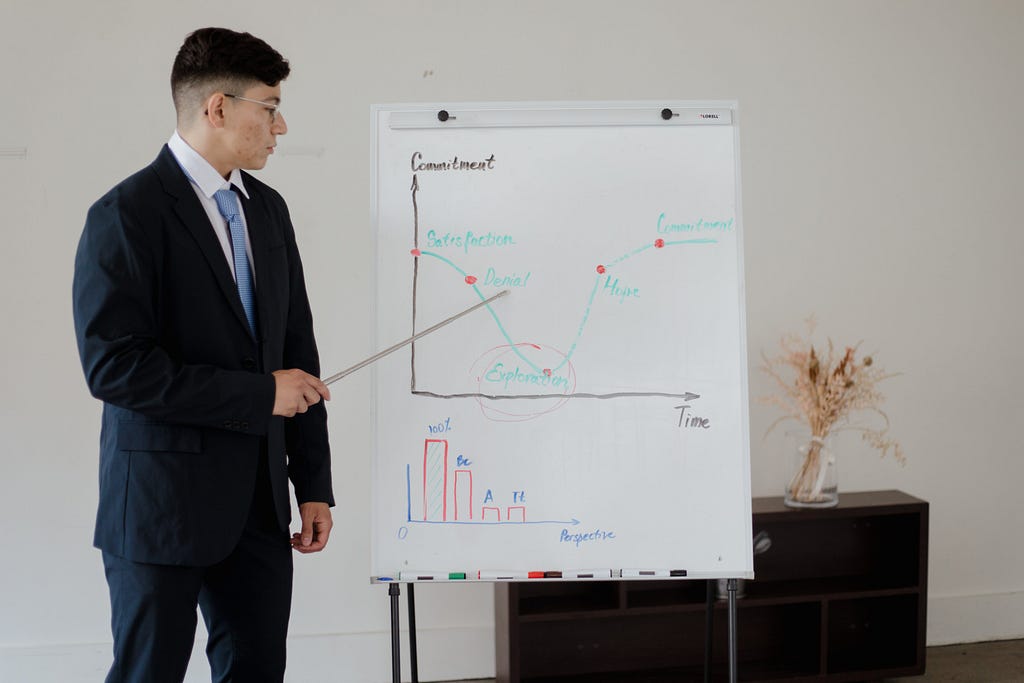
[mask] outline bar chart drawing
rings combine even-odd
[[[448,441],[444,440],[426,439],[424,445],[423,470],[423,521],[447,521],[447,497]]]
[[[407,522],[414,524],[449,524],[506,525],[543,524],[576,525],[581,522],[574,517],[567,519],[535,520],[529,519],[526,505],[521,503],[521,498],[513,505],[502,505],[493,498],[492,489],[484,488],[483,500],[478,500],[475,492],[474,473],[460,457],[456,470],[450,468],[450,445],[448,439],[424,439],[422,461],[416,468],[420,481],[413,482],[413,468],[412,464],[406,465]],[[421,500],[414,500],[413,491],[420,492]]]
[[[472,505],[473,497],[473,487],[472,470],[460,469],[455,471],[454,490],[453,495],[455,504],[454,517],[455,521],[462,519],[473,520],[473,509]],[[460,481],[462,485],[460,489]]]
[[[374,108],[370,213],[374,229],[370,286],[338,295],[368,299],[374,348],[417,337],[371,364],[371,577],[398,580],[402,572],[431,574],[585,568],[683,568],[693,576],[736,578],[752,576],[747,324],[737,116],[733,102],[511,102],[381,105]],[[424,336],[420,334],[484,301],[477,311]],[[454,112],[454,120],[438,121],[439,110]]]

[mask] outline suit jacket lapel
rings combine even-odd
[[[198,245],[213,272],[220,289],[241,324],[248,330],[248,323],[234,279],[220,243],[213,230],[208,216],[199,201],[190,183],[166,144],[152,166],[161,179],[165,191],[175,199],[173,204],[175,212]]]

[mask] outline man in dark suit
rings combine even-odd
[[[153,163],[117,185],[90,208],[76,257],[73,290],[75,328],[83,368],[91,393],[104,402],[100,441],[100,496],[94,542],[101,550],[111,599],[114,660],[106,681],[182,681],[192,648],[199,605],[209,633],[208,655],[215,681],[282,681],[292,582],[292,550],[307,554],[322,550],[330,535],[333,498],[324,400],[331,396],[319,378],[320,369],[303,272],[287,207],[279,194],[240,169],[261,169],[287,126],[278,106],[289,63],[261,39],[224,29],[201,29],[187,37],[175,60],[171,80],[178,129]],[[289,478],[295,488],[302,529],[289,539]]]

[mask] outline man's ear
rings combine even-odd
[[[213,128],[222,128],[225,124],[225,110],[224,112],[225,97],[223,93],[218,92],[213,94],[207,99],[203,113],[206,120]]]

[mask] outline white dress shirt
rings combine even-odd
[[[234,277],[234,261],[230,238],[230,228],[227,221],[220,213],[214,195],[218,190],[229,189],[233,184],[247,199],[249,196],[243,183],[240,171],[234,168],[226,181],[213,166],[196,151],[175,131],[168,142],[170,150],[188,177],[191,185],[210,220],[211,225],[222,247],[226,259]],[[239,211],[245,232],[246,251],[251,270],[255,279],[255,270],[253,266],[251,243],[244,211],[239,200]]]

